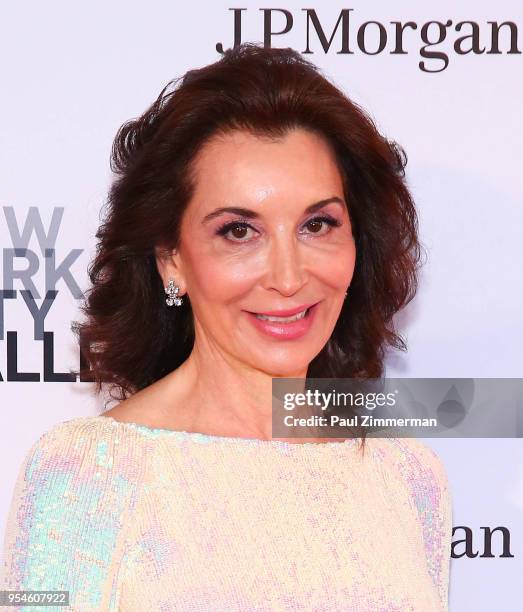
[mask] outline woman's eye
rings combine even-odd
[[[249,230],[254,230],[248,224],[240,222],[236,222],[232,223],[229,223],[225,225],[218,230],[218,234],[227,237],[225,238],[232,241],[241,242],[246,241],[246,238],[249,239]]]
[[[335,219],[330,217],[322,216],[324,217],[316,217],[308,221],[304,226],[309,229],[309,233],[316,234],[324,234],[329,232],[332,227],[336,227],[342,224]]]
[[[232,242],[247,242],[251,240],[256,230],[246,222],[230,222],[225,224],[217,230],[217,234]],[[341,222],[329,216],[320,216],[310,219],[304,226],[307,230],[303,233],[317,235],[324,235],[330,232],[332,228],[340,226]]]

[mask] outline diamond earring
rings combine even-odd
[[[181,306],[184,300],[180,297],[178,297],[179,290],[179,286],[175,285],[174,280],[169,278],[168,285],[164,288],[167,295],[166,304],[169,306],[177,305],[175,306]]]

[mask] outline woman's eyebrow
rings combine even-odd
[[[220,207],[207,214],[203,219],[201,223],[206,223],[215,218],[225,213],[230,213],[245,217],[246,218],[257,218],[261,215],[253,210],[241,207]],[[331,203],[337,203],[345,207],[345,203],[343,199],[336,196],[327,198],[312,204],[307,207],[304,212],[307,213],[313,213]]]

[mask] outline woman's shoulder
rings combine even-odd
[[[392,466],[400,475],[417,497],[422,496],[429,497],[435,500],[450,496],[448,474],[443,460],[428,444],[417,438],[409,437],[402,438],[397,437],[375,439],[377,452],[380,460]]]
[[[38,436],[27,451],[21,469],[27,481],[42,478],[47,478],[50,472],[61,475],[72,475],[76,478],[92,478],[106,481],[109,474],[126,477],[135,481],[144,475],[149,451],[148,439],[132,428],[124,427],[113,419],[102,416],[81,416],[56,423]]]
[[[112,441],[114,443],[122,437],[122,430],[128,435],[132,435],[132,430],[124,429],[118,427],[121,423],[111,417],[103,415],[80,416],[57,422],[39,434],[33,445],[37,445],[41,449],[54,447],[56,445],[61,445],[65,444],[71,446],[71,449],[78,447],[82,441],[91,445],[98,440],[100,443]]]
[[[429,444],[416,437],[394,437],[388,438],[392,445],[403,458],[415,459],[419,462],[429,467],[439,470],[444,470],[444,465],[442,459]]]

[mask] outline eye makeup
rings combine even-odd
[[[246,220],[240,219],[232,221],[228,221],[222,224],[215,232],[217,235],[224,236],[232,229],[239,227],[249,228],[255,231],[259,231],[254,227]]]
[[[258,231],[253,225],[246,220],[240,218],[239,220],[229,221],[222,224],[216,231],[216,235],[225,236],[233,229],[239,227],[247,229],[251,229],[256,232]],[[341,221],[327,214],[323,214],[312,217],[303,223],[303,227],[307,227],[310,223],[315,222],[324,223],[331,228],[339,227],[343,224]],[[239,239],[231,241],[235,242],[244,242],[244,240]],[[312,235],[320,232],[311,232]],[[320,235],[324,235],[330,232],[325,232]]]
[[[313,217],[305,222],[304,225],[305,226],[312,222],[322,222],[326,224],[331,227],[338,227],[342,225],[341,221],[327,214],[324,214]]]

